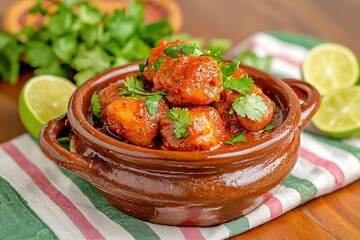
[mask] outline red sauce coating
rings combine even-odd
[[[147,61],[147,63],[143,73],[147,81],[153,83],[153,78],[156,76],[157,72],[152,66],[156,62],[161,58],[163,58],[167,60],[171,60],[172,58],[166,55],[164,52],[165,49],[174,46],[178,44],[184,43],[186,43],[180,40],[177,40],[171,43],[167,43],[166,40],[161,40],[160,45],[150,50],[150,55]]]
[[[153,80],[154,84],[153,91],[164,91],[168,93],[167,100],[172,106],[194,106],[207,105],[217,100],[218,100],[222,87],[222,77],[220,68],[216,60],[209,56],[202,56],[198,57],[194,56],[182,56],[182,57],[164,62],[163,66],[158,71]]]

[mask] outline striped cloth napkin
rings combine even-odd
[[[298,161],[292,173],[281,185],[279,191],[255,211],[243,217],[230,222],[213,227],[201,228],[172,227],[153,224],[133,218],[115,209],[101,196],[95,187],[76,175],[55,165],[44,156],[35,141],[27,133],[0,145],[0,239],[135,239],[190,239],[198,240],[207,239],[224,239],[244,232],[277,217],[286,212],[314,198],[330,193],[351,183],[360,178],[360,138],[337,140],[317,136],[304,132],[301,137],[301,144]],[[283,33],[258,33],[248,38],[229,53],[236,55],[240,50],[249,49],[260,55],[270,55],[274,58],[269,69],[282,76],[300,78],[299,68],[303,59],[309,48],[320,42],[315,39]]]

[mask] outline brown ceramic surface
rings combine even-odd
[[[51,121],[45,125],[40,135],[40,145],[45,154],[57,164],[76,173],[95,185],[112,204],[123,212],[138,218],[155,223],[185,226],[211,226],[232,220],[252,211],[262,204],[269,196],[268,192],[274,192],[278,186],[291,171],[297,160],[301,132],[319,106],[319,95],[313,87],[302,81],[294,80],[279,80],[268,74],[246,66],[242,66],[254,80],[256,84],[271,92],[283,108],[286,115],[282,125],[258,141],[250,142],[234,148],[209,151],[187,152],[170,151],[142,148],[119,141],[96,130],[87,120],[86,114],[89,110],[91,95],[111,83],[120,79],[124,79],[127,74],[138,69],[137,63],[108,71],[91,79],[75,92],[70,102],[67,114]],[[67,151],[56,140],[59,135],[68,134],[70,128],[74,153]]]

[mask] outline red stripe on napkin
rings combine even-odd
[[[44,193],[48,195],[50,199],[62,209],[67,216],[71,219],[74,224],[80,231],[86,239],[105,239],[99,231],[92,225],[75,205],[62,193],[55,187],[41,171],[37,166],[30,161],[10,142],[9,142],[2,145],[3,150],[28,174]]]
[[[327,160],[313,153],[302,147],[300,147],[299,154],[300,156],[316,165],[321,166],[327,170],[328,172],[332,174],[335,179],[335,183],[336,183],[335,189],[337,189],[341,188],[344,184],[345,177],[343,172],[341,168],[336,164],[333,162]]]
[[[279,199],[273,196],[263,204],[267,205],[270,211],[271,217],[271,219],[273,219],[279,216],[283,213],[283,208],[282,204]]]
[[[179,228],[184,236],[187,240],[195,240],[193,239],[200,240],[206,240],[198,228],[192,227],[179,227]]]

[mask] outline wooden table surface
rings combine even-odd
[[[182,32],[186,32],[194,36],[214,38],[212,37],[228,38],[234,43],[238,43],[251,34],[260,31],[276,30],[289,31],[302,34],[306,34],[344,44],[353,50],[360,59],[360,0],[354,0],[306,0],[300,1],[264,0],[177,0],[184,13],[184,21]],[[232,239],[360,239],[360,180],[350,185],[329,195],[318,198],[285,214],[278,218]],[[20,90],[26,79],[30,77],[31,72],[22,76],[19,84],[13,87],[0,82],[0,143],[26,132],[19,119],[17,108],[17,101]],[[13,0],[0,0],[0,18],[4,17],[4,13]]]

